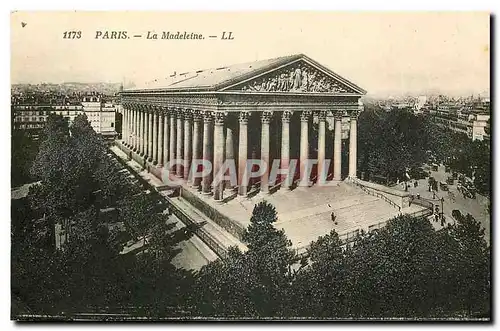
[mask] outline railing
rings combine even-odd
[[[424,210],[417,211],[412,213],[410,213],[407,215],[414,217],[427,217],[433,214],[433,212],[432,211],[428,209],[424,209]]]
[[[191,219],[192,218],[182,210],[175,205],[170,198],[160,194],[155,190],[154,186],[147,181],[143,178],[132,168],[128,165],[126,161],[112,152],[111,152],[114,157],[141,183],[144,188],[149,188],[159,196],[159,197],[164,199],[167,203],[169,208],[171,208],[176,217],[184,224],[191,229],[195,234],[198,237],[220,257],[224,259],[227,255],[227,250],[219,243],[212,238],[205,230],[201,228],[201,224],[198,223]]]
[[[382,199],[398,210],[401,211],[401,207],[381,193],[380,193],[373,189],[369,189],[365,186],[354,179],[352,179],[347,182],[349,182],[360,188],[366,193],[368,194]]]
[[[384,228],[387,224],[387,220],[381,222],[379,222],[375,224],[369,226],[368,229],[369,232],[374,230]]]
[[[414,196],[410,196],[410,203],[422,206],[429,209],[434,210],[434,204],[430,201],[426,199],[420,198],[418,198]]]
[[[227,257],[227,249],[218,242],[206,231],[202,227],[203,225],[192,220],[192,218],[188,215],[181,209],[177,206],[173,202],[169,197],[164,197],[169,204],[169,206],[176,217],[189,228],[206,244],[220,257],[223,258]]]

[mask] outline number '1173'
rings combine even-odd
[[[63,39],[80,39],[81,37],[81,31],[65,31],[63,34]]]

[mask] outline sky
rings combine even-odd
[[[436,91],[454,95],[464,95],[484,93],[490,89],[490,18],[487,12],[175,12],[18,12],[11,13],[11,83],[69,82],[132,82],[137,85],[177,73],[277,57],[292,54],[303,53],[368,91],[370,95],[416,94]],[[146,40],[145,36],[149,30],[160,34],[164,31],[200,33],[207,37],[203,40]],[[131,39],[111,40],[95,39],[97,31],[126,31]],[[81,39],[63,39],[64,31],[82,31]],[[223,31],[231,32],[235,40],[220,40]],[[209,39],[208,35],[218,35],[217,39]],[[133,38],[134,34],[141,34],[143,38]]]

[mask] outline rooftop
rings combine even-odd
[[[331,71],[303,54],[294,54],[275,58],[218,67],[198,70],[180,73],[175,73],[165,78],[155,80],[133,88],[125,89],[124,92],[142,90],[166,90],[170,91],[193,90],[201,90],[212,91],[239,82],[285,65],[291,64],[299,60],[303,60],[327,72],[331,76],[342,82],[347,84],[364,94],[364,90]]]

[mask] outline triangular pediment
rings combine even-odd
[[[367,93],[362,89],[312,60],[304,56],[304,57],[264,72],[259,73],[252,77],[246,77],[243,81],[232,83],[219,91],[230,91],[268,93],[322,93],[358,95]]]

